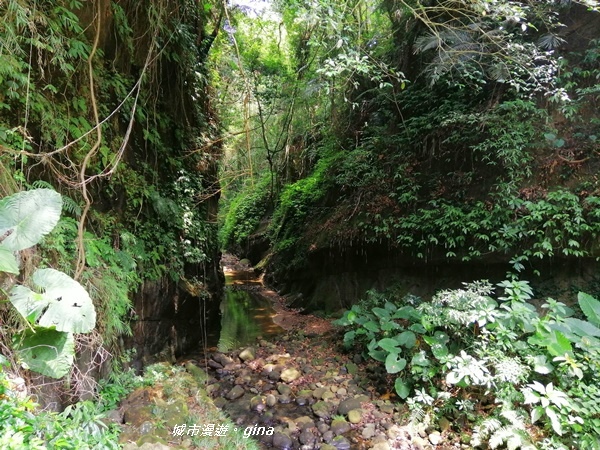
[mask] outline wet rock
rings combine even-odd
[[[336,435],[340,435],[345,433],[351,430],[351,426],[350,423],[345,420],[341,419],[334,419],[331,424],[331,431]]]
[[[362,419],[362,413],[363,415],[362,409],[353,409],[348,412],[348,419],[350,423],[355,424],[359,423]]]
[[[226,395],[226,398],[230,400],[234,400],[239,398],[243,396],[245,392],[244,388],[239,385],[235,385]]]
[[[239,355],[239,357],[242,361],[246,362],[254,360],[256,357],[256,349],[252,347],[248,347],[242,351]]]
[[[296,380],[302,376],[301,372],[294,368],[289,368],[282,371],[280,377],[284,382],[288,382],[288,383]]]
[[[318,450],[337,450],[335,449],[337,448],[332,445],[328,444],[324,444],[318,448],[320,449]]]
[[[337,436],[332,440],[331,444],[338,450],[349,450],[350,448],[350,443],[347,438],[344,438],[346,437],[339,435],[341,436]]]
[[[261,412],[265,410],[266,406],[266,399],[264,396],[258,395],[259,396],[252,397],[250,400],[250,409],[257,412]]]
[[[318,417],[322,418],[327,419],[330,417],[331,413],[330,404],[326,402],[322,401],[319,401],[312,405],[312,410],[314,414]]]
[[[273,447],[284,450],[288,450],[292,448],[293,442],[290,436],[289,436],[283,432],[279,431],[274,433],[273,437],[272,442]]]

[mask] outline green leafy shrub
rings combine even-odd
[[[420,302],[411,297],[399,302],[390,301],[380,294],[370,294],[378,301],[375,306],[354,305],[336,324],[350,328],[344,335],[345,347],[358,347],[364,355],[384,364],[387,372],[396,376],[395,387],[397,394],[408,402],[416,416],[441,414],[469,415],[464,402],[468,399],[480,405],[498,405],[489,413],[484,413],[480,425],[474,429],[474,443],[488,441],[491,449],[507,442],[510,448],[532,448],[532,438],[525,433],[528,424],[539,424],[554,447],[576,442],[583,448],[594,449],[600,445],[600,422],[598,402],[598,389],[591,387],[600,368],[600,302],[583,292],[578,295],[580,311],[577,318],[574,310],[551,298],[541,307],[546,311],[542,313],[528,302],[534,295],[527,282],[512,279],[499,284],[505,294],[495,298],[493,287],[485,281],[466,285],[464,289],[441,291],[429,302]]]
[[[74,333],[88,333],[94,329],[96,320],[95,308],[86,290],[76,281],[64,273],[53,269],[36,269],[31,279],[34,289],[21,285],[14,286],[9,294],[9,300],[29,326],[14,333],[14,347],[18,356],[27,368],[51,377],[61,378],[70,371],[75,353]],[[6,197],[0,201],[0,234],[7,236],[0,242],[0,272],[20,273],[15,253],[36,244],[55,227],[59,220],[62,206],[62,197],[57,193],[48,189],[35,189]]]

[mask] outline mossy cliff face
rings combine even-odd
[[[2,52],[0,84],[0,172],[4,194],[40,183],[54,187],[66,198],[62,221],[41,248],[42,263],[75,275],[92,295],[98,312],[99,342],[115,355],[125,347],[134,346],[143,360],[166,349],[179,353],[199,342],[203,320],[218,312],[221,281],[215,221],[218,199],[217,168],[221,150],[217,144],[218,124],[210,104],[207,56],[221,23],[220,5],[187,1],[60,1],[54,2],[4,2],[0,4]]]

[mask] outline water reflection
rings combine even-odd
[[[218,344],[219,351],[225,352],[255,342],[257,337],[261,336],[267,338],[280,333],[284,330],[272,321],[275,312],[271,305],[270,300],[259,294],[261,283],[252,272],[241,271],[231,272],[227,271],[226,276],[226,286],[224,296],[221,305],[221,329]]]

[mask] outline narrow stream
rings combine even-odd
[[[274,323],[272,318],[276,314],[269,299],[260,294],[263,285],[253,271],[234,271],[225,269],[226,284],[223,299],[220,306],[221,314],[220,327],[215,327],[213,333],[209,332],[207,344],[208,347],[217,347],[219,351],[226,352],[256,342],[257,337],[269,338],[282,333],[283,329]]]

